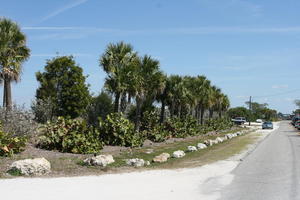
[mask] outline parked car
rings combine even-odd
[[[263,120],[261,119],[257,119],[256,122],[259,123],[263,123]]]
[[[294,124],[295,128],[300,129],[300,120],[297,120]]]
[[[246,122],[246,118],[244,117],[237,117],[233,119],[232,118],[232,122],[233,122],[238,125],[241,125],[245,123]]]
[[[268,122],[264,122],[262,125],[262,129],[273,129],[273,123],[269,121]]]
[[[295,122],[299,120],[300,120],[300,116],[294,116],[292,119],[292,123],[291,121],[292,125],[296,126],[295,125]]]

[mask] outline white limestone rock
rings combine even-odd
[[[197,147],[193,146],[188,146],[187,149],[188,152],[193,152],[198,150]]]
[[[220,137],[218,137],[214,140],[218,142],[218,143],[222,143],[223,141],[224,140]]]
[[[153,159],[153,163],[154,162],[160,163],[165,162],[170,158],[170,154],[168,153],[163,153],[159,155],[154,157]]]
[[[231,134],[227,134],[224,136],[228,139],[232,139],[233,137],[233,135]]]
[[[204,143],[206,146],[211,146],[215,144],[216,143],[212,140],[205,140]]]
[[[180,158],[185,156],[185,152],[181,150],[176,150],[178,151],[174,151],[172,156],[175,158]]]
[[[198,143],[197,146],[198,149],[203,149],[207,148],[207,145],[206,145],[202,143]]]
[[[9,168],[8,172],[17,172],[21,174],[22,175],[28,176],[31,175],[42,175],[47,174],[51,172],[51,165],[49,161],[44,158],[35,158],[33,159],[29,159],[21,160],[13,162]]]
[[[126,164],[131,166],[138,167],[142,167],[146,164],[144,160],[143,159],[135,158],[133,159],[128,159],[126,160]]]
[[[107,165],[112,163],[115,162],[112,155],[97,155],[99,156],[95,156],[90,158],[85,159],[84,162],[85,164],[93,166],[99,166],[106,167]]]

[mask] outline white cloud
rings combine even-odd
[[[45,21],[58,15],[70,9],[80,5],[88,1],[89,0],[76,0],[69,4],[62,6],[49,14],[45,16],[39,21],[40,23]]]
[[[282,84],[284,85],[273,85],[272,88],[275,89],[279,89],[288,88],[288,85],[286,84]]]
[[[92,54],[82,53],[59,53],[53,54],[42,53],[38,54],[32,54],[31,57],[50,57],[63,56],[67,56],[71,55],[75,57],[89,57],[93,56]]]

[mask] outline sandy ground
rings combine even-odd
[[[230,184],[234,177],[230,172],[239,164],[241,159],[255,147],[255,145],[251,145],[248,150],[239,155],[223,161],[219,161],[215,163],[192,169],[166,170],[154,170],[150,171],[115,174],[96,176],[76,177],[68,178],[53,178],[49,179],[35,178],[21,178],[0,180],[0,195],[1,199],[17,199],[30,200],[41,199],[45,200],[62,199],[72,199],[72,200],[93,198],[114,200],[125,199],[140,199],[147,200],[160,199],[164,200],[169,199],[176,200],[189,199],[189,200],[200,199],[211,200],[220,198],[220,190],[227,185]],[[259,130],[260,134],[260,140],[267,136],[273,130]],[[274,123],[274,129],[278,128],[278,123]]]

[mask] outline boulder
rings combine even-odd
[[[170,158],[170,154],[168,153],[163,153],[159,155],[154,157],[153,160],[153,162],[157,162],[160,163],[165,162]]]
[[[211,146],[216,143],[212,140],[205,140],[204,143],[206,146]]]
[[[51,172],[51,165],[49,161],[44,158],[35,158],[33,159],[29,159],[21,160],[13,162],[9,168],[8,172],[14,172],[19,173],[19,174],[28,176],[31,175],[41,175],[46,174]]]
[[[223,141],[224,140],[220,137],[218,137],[214,140],[218,142],[218,143],[222,143]]]
[[[236,133],[238,136],[242,135],[242,132],[238,132]]]
[[[187,149],[188,152],[193,152],[198,150],[197,147],[193,146],[188,146]]]
[[[233,135],[231,134],[227,134],[224,136],[228,139],[232,139],[233,137]]]
[[[126,164],[131,166],[138,167],[142,167],[146,164],[144,160],[143,159],[135,158],[133,159],[128,159],[126,160]]]
[[[232,134],[233,137],[237,137],[238,135],[235,133]]]
[[[99,156],[95,156],[90,158],[85,159],[84,162],[85,164],[95,166],[100,166],[104,167],[111,163],[115,162],[112,155],[97,155]]]
[[[184,151],[180,150],[176,150],[178,151],[174,151],[172,156],[175,158],[180,158],[185,156],[185,155]]]
[[[150,165],[150,161],[145,161],[145,165],[148,166]]]
[[[206,145],[202,143],[198,143],[197,146],[198,149],[203,149],[207,148],[207,145]]]

